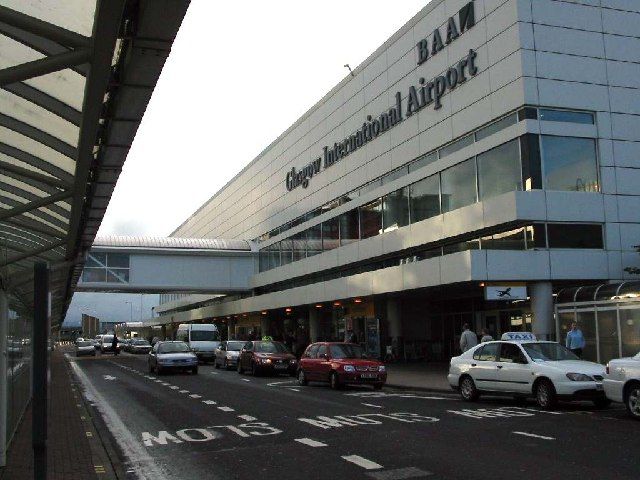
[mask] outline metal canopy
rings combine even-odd
[[[62,321],[83,267],[85,254],[93,242],[140,122],[189,4],[188,0],[4,0],[0,9],[0,274],[1,288],[11,291],[22,305],[13,307],[33,310],[33,262],[45,260],[51,266],[52,320],[54,324]]]

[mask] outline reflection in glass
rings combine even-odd
[[[269,269],[280,267],[281,263],[280,262],[280,247],[278,242],[268,247],[269,251]]]
[[[307,229],[307,257],[313,256],[317,254],[322,253],[322,239],[321,224],[317,224]]]
[[[618,336],[617,315],[616,310],[610,309],[612,310],[598,310],[597,313],[598,331],[600,355],[599,362],[603,364],[614,358],[620,358]]]
[[[590,124],[594,124],[594,116],[592,113],[567,111],[562,110],[540,109],[539,112],[539,119],[542,121],[565,122],[569,123]]]
[[[364,239],[380,234],[382,230],[382,207],[380,198],[360,207],[359,210],[360,217],[361,237]]]
[[[405,226],[409,224],[409,191],[407,187],[404,187],[388,194],[383,197],[383,227],[385,232],[393,230]]]
[[[334,249],[339,246],[339,227],[338,218],[334,216],[334,218],[327,220],[322,223],[322,240],[323,250],[326,251]]]
[[[414,223],[440,214],[440,188],[439,175],[433,175],[417,182],[409,186],[410,192],[410,214],[411,222]]]
[[[522,184],[519,145],[517,139],[501,145],[493,149],[478,155],[478,176],[480,200],[490,198],[511,191],[522,190]]]
[[[598,181],[595,140],[586,138],[542,136],[543,163],[545,180],[545,189],[550,190],[579,191],[597,192],[599,190]]]
[[[474,138],[473,134],[470,134],[442,148],[438,151],[440,159],[452,154],[474,143]]]
[[[358,210],[354,209],[339,215],[340,239],[340,245],[346,245],[359,240],[359,235],[360,231],[359,227]]]
[[[632,309],[619,309],[621,330],[622,348],[622,357],[631,357],[640,352],[640,305],[636,308]]]
[[[443,213],[457,209],[473,203],[477,201],[476,188],[476,168],[475,159],[473,158],[444,170],[441,175],[442,209]]]
[[[525,235],[523,227],[518,229],[507,232],[499,233],[489,236],[481,238],[481,245],[482,249],[505,250],[525,250]]]
[[[120,253],[107,253],[107,267],[125,268],[129,268],[129,255]]]
[[[546,228],[545,224],[540,223],[536,224],[530,225],[526,227],[526,235],[527,249],[542,249],[547,248],[546,235]]]
[[[517,115],[514,113],[483,128],[479,130],[475,133],[477,142],[492,135],[508,127],[517,123]]]
[[[293,248],[293,262],[306,258],[306,231],[302,231],[292,236]]]
[[[431,152],[431,153],[424,155],[420,157],[416,160],[409,164],[409,172],[415,171],[427,165],[432,163],[437,160],[437,152]]]
[[[571,248],[594,249],[603,249],[603,244],[602,225],[595,224],[557,224],[549,223],[547,226],[548,244],[549,248]]]
[[[106,268],[90,268],[84,267],[82,275],[82,282],[106,282]]]
[[[537,189],[542,189],[542,180],[539,136],[534,134],[526,134],[520,137],[520,143],[523,185],[525,191]]]
[[[283,266],[288,264],[292,262],[293,254],[293,242],[291,238],[282,240],[280,243],[281,259],[281,265]]]
[[[87,256],[85,263],[85,267],[104,267],[106,264],[106,253],[96,252],[90,252]]]

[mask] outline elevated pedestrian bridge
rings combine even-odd
[[[249,279],[256,271],[256,249],[250,242],[242,240],[204,239],[194,239],[167,237],[132,237],[111,236],[96,238],[87,256],[82,275],[74,291],[95,292],[157,293],[179,292],[229,294],[250,291]]]

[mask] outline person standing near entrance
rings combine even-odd
[[[478,339],[476,334],[469,329],[469,326],[466,322],[463,326],[463,331],[460,338],[460,348],[463,353],[467,351],[478,344]]]
[[[481,334],[482,335],[481,338],[480,342],[482,343],[494,340],[487,329],[482,329]]]
[[[576,355],[581,358],[582,356],[583,350],[586,344],[582,331],[578,327],[577,323],[573,322],[571,325],[571,328],[568,332],[566,338],[566,347],[570,349]]]

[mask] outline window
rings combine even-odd
[[[334,216],[334,218],[327,220],[322,223],[322,241],[323,251],[331,250],[339,246],[339,227],[338,218]]]
[[[533,224],[525,228],[526,241],[527,245],[527,249],[544,249],[547,247],[546,236],[546,229],[545,224]]]
[[[410,194],[410,214],[411,222],[414,223],[440,214],[440,188],[439,175],[433,175],[417,182],[409,186]]]
[[[317,352],[317,358],[325,358],[322,356],[327,354],[327,346],[325,345],[320,345]]]
[[[404,176],[408,173],[408,169],[406,165],[384,175],[381,179],[381,181],[382,185],[387,184],[395,180]]]
[[[281,265],[283,266],[288,264],[292,262],[293,250],[293,242],[291,238],[282,240],[280,243],[281,257]]]
[[[293,262],[306,258],[306,231],[303,231],[293,235],[292,239],[293,247]]]
[[[449,168],[441,172],[441,187],[442,209],[443,213],[457,209],[473,203],[477,201],[476,190],[476,170],[475,159],[473,158]]]
[[[517,345],[508,343],[502,343],[500,353],[500,362],[513,363],[519,363],[524,364],[528,363],[519,347]]]
[[[360,188],[359,193],[360,197],[374,190],[380,186],[381,186],[381,181],[380,179],[376,179]]]
[[[321,224],[310,227],[307,231],[307,257],[322,253],[322,237]]]
[[[262,248],[259,252],[259,271],[261,272],[266,271],[270,268],[268,263],[269,259],[268,249],[266,248]]]
[[[129,283],[129,262],[130,258],[128,254],[116,253],[90,252],[87,256],[82,276],[83,282],[96,282],[125,283]]]
[[[480,199],[482,200],[496,196],[511,191],[522,190],[522,185],[519,144],[517,139],[515,139],[477,156],[478,166],[478,178]]]
[[[594,249],[603,249],[603,243],[602,226],[591,224],[547,224],[548,244],[549,248],[571,248]]]
[[[431,152],[431,153],[424,155],[416,160],[409,164],[409,172],[412,172],[432,163],[437,160],[437,152]]]
[[[364,239],[380,234],[382,229],[382,212],[381,199],[377,199],[370,203],[359,207],[360,220],[361,236]]]
[[[106,269],[102,268],[87,268],[85,267],[83,271],[82,278],[82,282],[106,282]]]
[[[476,238],[472,240],[464,241],[456,243],[445,245],[443,247],[443,255],[447,255],[449,254],[471,250],[477,250],[480,246],[480,242]]]
[[[537,120],[538,116],[538,113],[536,108],[529,107],[525,107],[525,108],[518,111],[518,117],[519,121],[526,120],[526,119]]]
[[[561,122],[585,124],[594,124],[594,116],[592,113],[584,112],[577,112],[560,110],[544,109],[539,109],[539,119],[542,121]]]
[[[544,188],[548,190],[579,191],[589,191],[594,192],[599,190],[598,182],[595,139],[567,137],[542,136],[542,153],[545,182]]]
[[[90,252],[87,256],[85,263],[85,267],[93,267],[104,268],[106,265],[106,253],[96,252],[98,253]]]
[[[279,242],[269,246],[269,269],[280,267],[281,263],[280,262],[280,247]]]
[[[476,141],[479,141],[492,135],[517,123],[517,115],[514,113],[483,128],[479,130],[475,133]]]
[[[474,352],[473,359],[480,361],[496,361],[498,354],[498,350],[501,343],[491,343],[483,346],[478,349]]]
[[[319,347],[320,346],[316,344],[309,347],[304,356],[307,358],[316,358],[317,356],[317,352]]]
[[[474,138],[473,134],[470,134],[464,137],[463,137],[444,147],[439,150],[439,158],[443,158],[456,152],[474,143]]]
[[[522,171],[523,186],[526,191],[537,189],[542,189],[542,176],[541,169],[540,146],[539,136],[534,134],[527,134],[520,137],[520,144]]]
[[[481,249],[504,250],[525,250],[525,232],[523,228],[519,228],[519,229],[498,233],[481,238]]]
[[[385,232],[400,228],[409,224],[409,189],[405,187],[388,194],[383,197],[383,227]]]
[[[358,209],[354,209],[339,215],[340,241],[340,245],[346,245],[358,240],[360,231],[359,224],[358,213]]]

